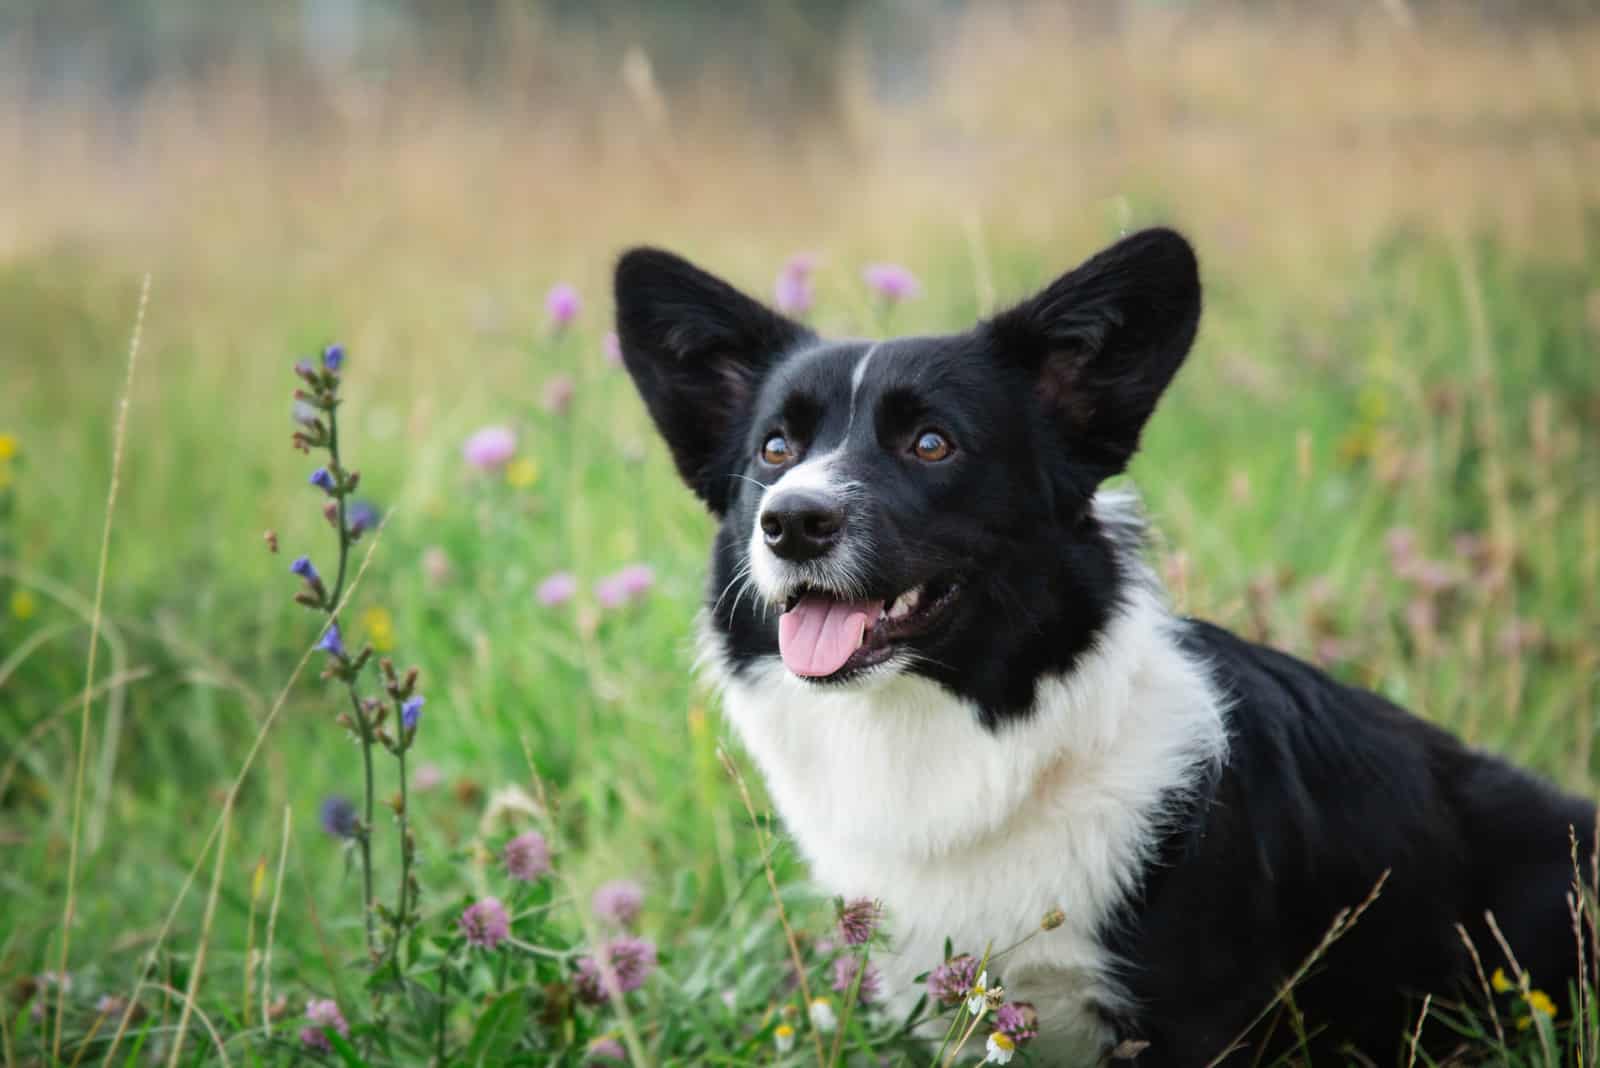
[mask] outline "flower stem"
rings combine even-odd
[[[374,780],[372,754],[373,731],[352,683],[348,690],[360,737],[364,765],[365,793],[364,813],[362,833],[359,840],[363,878],[364,912],[367,949],[370,958],[377,960],[376,940],[374,926],[374,906],[373,873],[371,857],[371,841],[374,811]]]
[[[394,953],[398,956],[400,943],[405,930],[410,926],[408,907],[412,858],[413,851],[409,837],[406,756],[409,745],[405,740],[405,731],[397,712],[396,724],[401,734],[401,743],[397,748],[399,784],[399,804],[398,815],[401,844],[401,869],[394,937]]]

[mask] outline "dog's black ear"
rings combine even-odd
[[[730,499],[732,475],[739,469],[752,399],[764,375],[800,341],[810,336],[809,331],[678,256],[657,249],[639,248],[624,253],[614,273],[617,326],[624,362],[655,423],[670,448],[680,475],[718,516],[724,513]]]
[[[1039,294],[984,324],[1000,360],[1019,363],[1035,376],[1037,394],[1049,420],[1077,460],[1087,465],[1096,482],[1123,471],[1137,448],[1143,426],[1184,359],[1195,335],[1202,305],[1196,257],[1186,239],[1170,229],[1151,229],[1128,236],[1064,275]]]

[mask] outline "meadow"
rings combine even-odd
[[[1315,31],[1267,16],[1191,22],[1157,9],[1093,39],[1060,16],[973,17],[929,58],[929,87],[911,103],[883,99],[860,73],[845,79],[838,125],[792,129],[737,111],[736,92],[709,73],[693,93],[662,91],[638,51],[605,57],[609,81],[542,101],[517,87],[473,96],[416,70],[283,105],[260,71],[233,70],[114,111],[68,101],[0,113],[0,462],[0,1052],[8,1064],[146,1063],[581,1064],[611,1055],[638,1064],[937,1063],[857,995],[831,904],[811,891],[748,765],[689,669],[711,523],[679,481],[625,375],[606,355],[609,265],[633,242],[677,248],[764,297],[792,254],[817,254],[815,326],[861,335],[960,329],[1141,224],[1179,225],[1199,247],[1207,296],[1200,338],[1131,470],[1158,532],[1150,551],[1179,608],[1287,648],[1590,796],[1600,796],[1600,360],[1600,29],[1590,23],[1506,30],[1422,20],[1402,5]],[[341,637],[418,670],[424,704],[404,766],[376,747],[373,877],[404,936],[369,968],[360,845],[334,797],[365,805],[363,749],[335,719],[352,708],[341,681],[321,678],[324,614],[293,603],[303,554],[332,586],[340,540],[309,477],[327,458],[295,450],[294,367],[338,343],[339,446],[370,519],[350,552]],[[1539,977],[1479,1008],[1436,1005],[1418,1027],[1459,1031],[1465,1063],[1592,1064],[1600,1053],[1600,1011],[1559,1034],[1531,997]],[[648,939],[656,968],[626,997],[579,962],[618,937]],[[461,913],[487,896],[512,905],[516,945],[471,946]],[[506,870],[506,842],[532,831],[550,847],[549,872],[523,883]],[[903,263],[921,282],[916,299],[885,302],[861,278],[872,262]],[[351,1035],[302,1037],[309,999],[335,1001]],[[393,798],[404,781],[418,893],[403,885]],[[509,455],[473,463],[466,443],[487,426],[513,434]],[[845,1017],[830,1030],[804,1007],[813,992]],[[563,284],[579,302],[553,314],[546,295]],[[985,1026],[959,1056],[982,1056]]]

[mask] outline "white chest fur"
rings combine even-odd
[[[1108,1038],[1095,1007],[1115,1007],[1120,997],[1096,932],[1138,877],[1155,841],[1163,806],[1225,752],[1222,703],[1202,667],[1178,648],[1170,615],[1155,593],[1135,588],[1121,613],[1069,677],[1041,682],[1031,718],[992,733],[979,726],[973,708],[924,680],[900,674],[874,685],[832,691],[797,679],[776,662],[731,678],[715,653],[708,658],[723,687],[725,711],[764,774],[771,794],[818,882],[828,893],[882,900],[893,947],[876,955],[890,998],[907,1009],[917,995],[911,978],[939,964],[947,936],[958,952],[999,951],[1029,935],[1049,909],[1060,907],[1068,918],[1061,927],[1033,938],[995,965],[1014,999],[1033,1001],[1040,1013],[1040,1052],[1050,1057],[1098,1054]]]

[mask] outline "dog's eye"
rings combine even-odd
[[[917,436],[913,451],[918,458],[927,462],[937,462],[948,458],[954,450],[953,444],[941,433],[933,430],[924,430]]]
[[[773,434],[765,442],[761,451],[761,458],[768,464],[775,466],[780,466],[792,459],[793,454],[790,446],[786,438],[779,434]]]

